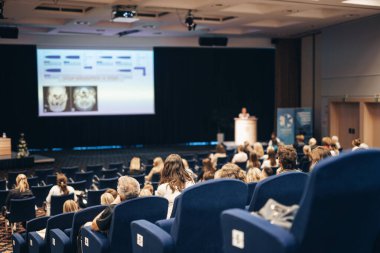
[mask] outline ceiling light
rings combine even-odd
[[[189,10],[185,18],[185,23],[188,29],[188,31],[194,31],[197,25],[194,21],[194,15],[193,17],[192,12],[193,11]]]
[[[360,5],[373,6],[380,7],[380,1],[378,0],[345,0],[343,1],[342,2],[342,3],[349,4]]]
[[[119,22],[130,23],[135,22],[139,20],[137,17],[137,12],[136,10],[137,6],[129,6],[117,5],[113,7],[112,14],[113,16],[112,21],[115,22]]]

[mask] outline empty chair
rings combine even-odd
[[[74,214],[74,212],[69,212],[71,213],[66,213],[60,214],[53,216],[50,217],[47,221],[45,236],[43,239],[37,232],[30,232],[28,233],[29,243],[29,253],[49,253],[51,252],[50,247],[50,230],[57,228],[64,230],[71,227]]]
[[[261,209],[265,204],[269,198],[271,198],[282,204],[287,205],[299,204],[299,200],[300,201],[305,188],[305,185],[308,178],[307,174],[300,172],[287,172],[276,176],[267,178],[257,183],[257,184],[247,211],[257,211]]]
[[[99,183],[98,188],[101,189],[105,189],[110,188],[115,189],[117,188],[118,178],[116,177],[112,178],[103,178],[105,179],[101,178],[99,181]]]
[[[68,235],[62,230],[58,228],[52,229],[50,231],[50,236],[51,240],[50,241],[55,243],[51,243],[50,247],[51,249],[51,253],[68,253],[77,252],[77,238],[79,234],[80,229],[85,223],[93,220],[98,214],[104,210],[105,206],[101,206],[97,206],[89,207],[85,209],[79,211],[74,214],[70,230],[70,234]]]
[[[16,178],[18,174],[25,174],[26,176],[27,172],[26,170],[21,170],[23,171],[8,171],[8,182],[7,186],[9,190],[10,189],[14,188],[14,187],[16,183]]]
[[[61,169],[61,173],[65,174],[68,179],[70,178],[73,179],[75,178],[75,173],[80,171],[78,166],[73,166],[71,167],[62,167]]]
[[[157,222],[156,225],[148,221],[144,220],[135,221],[131,223],[133,252],[137,252],[141,253],[150,252],[154,249],[158,252],[195,252],[199,253],[222,252],[222,237],[220,233],[220,215],[222,211],[232,207],[237,208],[244,208],[247,197],[247,185],[240,181],[232,179],[221,179],[208,181],[186,188],[178,197],[175,218]],[[143,243],[140,242],[143,238]]]
[[[247,162],[235,162],[235,164],[241,168],[241,169],[246,170],[247,164]]]
[[[16,233],[12,235],[12,241],[13,253],[27,253],[28,251],[28,242],[29,242],[28,238],[28,234],[29,232],[38,231],[43,229],[46,228],[47,221],[49,217],[47,216],[42,216],[44,217],[40,217],[27,221],[26,225],[26,229],[24,233]]]
[[[49,168],[47,169],[36,169],[34,172],[34,173],[39,179],[40,180],[45,182],[46,184],[47,182],[47,180],[46,179],[48,175],[53,175],[54,171],[54,168]]]
[[[188,164],[190,169],[194,170],[195,167],[197,163],[197,160],[191,159],[193,160],[188,160]]]
[[[50,216],[56,215],[57,214],[61,214],[63,211],[63,205],[65,201],[70,199],[74,200],[74,194],[66,194],[68,195],[55,196],[51,196],[50,212]]]
[[[380,209],[380,187],[379,183],[380,173],[378,166],[380,162],[380,150],[366,150],[347,153],[333,158],[325,159],[319,163],[309,175],[304,194],[301,200],[299,209],[289,230],[281,228],[245,211],[236,209],[225,211],[222,215],[222,229],[224,240],[224,253],[260,252],[331,253],[341,252],[350,253],[366,253],[379,252],[374,250],[375,243],[379,236],[380,221],[379,217]]]
[[[76,190],[81,191],[85,191],[86,189],[87,181],[85,180],[81,180],[83,181],[71,182],[67,182],[67,185],[72,187]]]
[[[148,165],[144,165],[144,167],[146,175],[148,175],[154,166],[153,164],[146,164]]]
[[[39,181],[39,178],[36,176],[31,177],[27,178],[28,183],[30,187],[33,186],[37,186]]]
[[[223,164],[223,165],[227,163],[228,163],[229,160],[228,159],[230,158],[226,157],[218,157],[217,160],[217,164]]]
[[[101,203],[100,199],[102,194],[107,190],[105,189],[101,189],[99,190],[88,190],[87,193],[87,207],[98,205],[102,204]]]
[[[132,177],[136,179],[139,183],[141,187],[143,187],[145,183],[145,174],[140,174],[142,175],[129,175]]]
[[[35,197],[29,197],[31,198],[19,199],[11,199],[10,202],[10,207],[9,212],[7,216],[7,220],[8,220],[11,226],[12,234],[13,232],[13,223],[18,222],[25,222],[32,219],[36,217],[35,204]]]
[[[103,178],[112,178],[117,177],[118,169],[115,168],[113,169],[102,170],[101,173]]]
[[[0,190],[0,208],[4,206],[8,195],[9,194],[9,190]]]
[[[81,231],[84,242],[82,247],[83,249],[83,253],[96,253],[105,252],[109,253],[132,252],[131,231],[130,223],[135,220],[144,219],[154,222],[165,218],[167,214],[168,201],[162,197],[152,196],[150,197],[144,197],[127,200],[117,205],[114,209],[110,228],[108,233],[96,232],[92,231],[90,227],[84,227]]]
[[[6,190],[6,180],[5,179],[1,179],[0,182],[0,190]]]
[[[92,171],[87,171],[85,172],[77,172],[75,175],[75,180],[76,182],[85,180],[86,181],[86,185],[85,187],[86,189],[90,189],[92,185],[94,176],[94,172]]]
[[[202,161],[201,160],[209,157],[210,156],[210,152],[201,152],[203,153],[198,153],[197,155],[198,161]]]
[[[255,188],[257,184],[257,182],[249,182],[251,183],[247,183],[248,188],[248,192],[247,201],[246,205],[249,205],[251,201]]]
[[[161,178],[161,174],[159,173],[154,173],[152,176],[151,182],[159,182]]]
[[[55,185],[57,180],[57,175],[47,175],[46,178],[46,184],[48,185],[52,184]]]
[[[97,175],[99,178],[102,174],[101,173],[102,168],[103,170],[103,165],[101,164],[98,164],[94,165],[88,165],[86,166],[86,170],[89,172],[90,171],[94,172],[94,175]]]
[[[32,186],[31,188],[31,192],[32,190],[33,194],[36,198],[36,203],[37,207],[42,207],[44,202],[45,201],[48,194],[50,190],[53,186],[51,183],[50,185],[40,186]]]
[[[116,162],[112,163],[109,163],[108,169],[117,169],[118,171],[122,170],[124,166],[124,162]]]

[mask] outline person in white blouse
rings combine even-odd
[[[243,145],[239,145],[237,149],[238,153],[237,153],[233,156],[232,163],[238,163],[236,162],[240,163],[245,162],[248,160],[248,156],[244,151],[244,147]]]
[[[67,185],[67,177],[63,174],[59,173],[58,175],[57,173],[57,185],[53,186],[50,190],[48,195],[46,198],[46,215],[49,216],[50,216],[50,212],[51,196],[59,196],[63,195],[74,194],[74,198],[75,202],[77,201],[77,197],[76,197],[74,188],[70,186]]]
[[[241,113],[239,114],[239,118],[242,119],[248,119],[250,116],[248,112],[247,111],[246,107],[244,107],[241,109]]]
[[[167,217],[169,219],[171,215],[175,198],[180,195],[183,190],[188,187],[194,184],[192,177],[186,172],[184,165],[180,156],[176,154],[171,154],[166,158],[163,169],[161,173],[161,177],[160,184],[157,189],[155,195],[163,197],[167,199],[169,203]]]
[[[263,167],[268,167],[270,168],[275,167],[279,167],[279,163],[277,158],[276,160],[276,153],[273,147],[272,146],[268,146],[267,151],[268,158],[265,161],[264,159],[262,166],[261,164],[261,169],[265,168]]]

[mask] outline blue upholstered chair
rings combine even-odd
[[[82,180],[82,181],[71,182],[67,182],[67,185],[72,187],[76,190],[81,191],[85,191],[86,189],[87,182],[86,180]]]
[[[30,187],[33,186],[37,186],[39,181],[40,180],[38,176],[35,176],[27,178],[28,183]]]
[[[160,182],[161,176],[161,174],[159,173],[155,173],[152,175],[151,182]]]
[[[148,175],[152,169],[153,168],[153,164],[146,164],[145,166],[144,164],[145,173]]]
[[[36,198],[36,204],[38,207],[42,207],[43,204],[47,197],[50,190],[53,186],[51,183],[50,185],[40,186],[32,186],[31,188],[31,192],[32,190],[33,194]]]
[[[13,235],[13,223],[18,222],[25,222],[32,219],[36,217],[35,205],[36,199],[35,197],[29,197],[31,198],[19,199],[11,199],[10,202],[10,209],[7,218],[11,226],[12,233]],[[7,227],[6,230],[7,232]]]
[[[46,179],[48,175],[53,175],[54,173],[54,168],[49,168],[47,169],[39,169],[34,171],[34,173],[39,179],[40,180],[45,182],[46,184],[47,182],[47,180]]]
[[[5,179],[1,179],[0,182],[0,190],[6,190],[6,180]]]
[[[124,162],[112,162],[114,163],[109,163],[108,169],[118,169],[116,170],[120,171],[122,170],[124,166]]]
[[[247,162],[236,162],[234,163],[242,169],[242,170],[246,170],[247,164]]]
[[[100,205],[101,201],[100,202],[101,195],[107,190],[105,189],[101,189],[99,190],[88,190],[87,193],[87,207],[93,206]]]
[[[50,247],[50,233],[49,233],[51,229],[60,228],[58,229],[64,230],[71,227],[74,214],[74,212],[70,212],[72,213],[67,213],[59,214],[54,216],[50,216],[50,217],[47,221],[45,237],[43,238],[36,232],[29,232],[28,234],[29,244],[28,242],[29,253],[49,253],[51,252]]]
[[[227,156],[225,157],[218,157],[217,160],[217,164],[223,164],[223,165],[229,162],[229,158]]]
[[[211,180],[197,184],[184,190],[178,197],[175,218],[158,222],[155,224],[145,220],[134,221],[131,225],[132,233],[133,252],[138,253],[153,252],[157,253],[172,252],[182,253],[193,252],[202,253],[221,252],[222,248],[222,236],[220,232],[220,215],[222,211],[231,208],[244,208],[247,198],[247,185],[240,181],[232,179],[220,179],[216,180]]]
[[[9,193],[9,190],[0,190],[0,208],[4,206],[6,201],[6,199]]]
[[[321,161],[310,174],[300,203],[300,207],[290,230],[283,229],[245,211],[236,209],[228,210],[222,213],[222,225],[225,253],[263,252],[296,253],[335,253],[339,252],[350,253],[366,253],[379,252],[374,250],[376,239],[379,240],[380,216],[380,186],[379,182],[380,174],[379,166],[380,162],[380,150],[367,150],[348,153]]]
[[[54,185],[57,183],[57,175],[55,174],[51,175],[47,175],[46,178],[46,184],[49,185],[51,184]]]
[[[101,176],[101,170],[103,169],[103,165],[101,164],[95,164],[93,165],[88,165],[87,164],[86,169],[88,172],[91,171],[95,173],[93,174],[99,177]]]
[[[16,233],[12,235],[12,242],[13,252],[16,253],[27,253],[28,251],[28,234],[29,232],[38,231],[43,229],[46,228],[47,221],[49,217],[47,216],[42,216],[44,217],[39,217],[31,220],[26,223],[26,231],[23,233]]]
[[[69,180],[69,178],[74,179],[75,177],[75,173],[80,171],[78,166],[73,166],[71,167],[62,167],[61,169],[61,173],[65,174],[65,175]]]
[[[300,172],[286,172],[276,176],[267,178],[257,183],[256,187],[251,200],[249,204],[248,211],[257,211],[263,207],[269,198],[271,198],[282,204],[287,205],[299,204],[304,191],[308,176],[307,174]]]
[[[116,168],[112,169],[108,169],[104,170],[101,171],[102,177],[106,179],[113,178],[117,177],[118,169]]]
[[[247,183],[248,188],[247,203],[246,203],[248,206],[251,201],[255,188],[256,188],[257,182],[249,182],[251,183]]]
[[[62,230],[57,228],[50,230],[50,243],[51,253],[66,253],[77,252],[77,238],[79,234],[80,229],[85,223],[93,220],[98,214],[104,210],[105,206],[94,206],[86,208],[75,213],[73,219],[72,224],[70,230],[70,235],[68,235]]]
[[[82,247],[83,253],[109,253],[132,252],[130,223],[135,220],[144,219],[154,222],[165,218],[167,214],[168,202],[167,200],[161,197],[151,196],[153,197],[141,197],[125,201],[115,207],[109,231],[107,234],[92,231],[88,226],[81,229],[82,237]]]
[[[86,182],[85,188],[88,189],[90,189],[93,183],[94,173],[93,171],[87,171],[85,172],[77,172],[75,175],[75,180],[76,182],[85,180]]]
[[[130,175],[130,177],[132,177],[136,179],[139,183],[141,187],[143,187],[145,183],[145,174],[141,174],[137,175]]]
[[[63,211],[63,205],[65,201],[70,199],[74,200],[74,194],[66,194],[68,195],[52,196],[51,195],[50,213],[51,216],[62,213]]]
[[[99,179],[99,183],[98,188],[101,189],[105,189],[110,188],[115,189],[117,188],[118,178],[116,177],[112,178],[103,178],[105,179],[101,178]]]

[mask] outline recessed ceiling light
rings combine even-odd
[[[154,29],[157,27],[154,25],[143,25],[142,28],[147,29]]]
[[[343,1],[342,2],[342,3],[349,4],[360,5],[373,6],[380,7],[380,1],[378,0],[345,0]]]
[[[88,25],[91,23],[87,21],[75,21],[75,24],[78,25]]]

